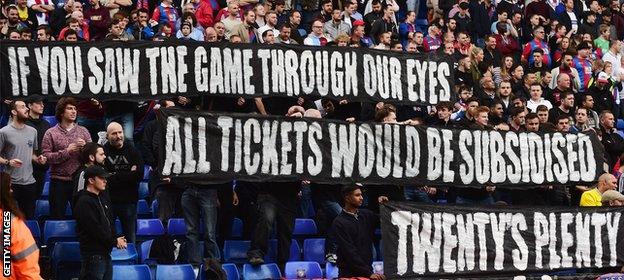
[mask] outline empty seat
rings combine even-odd
[[[144,165],[144,170],[143,181],[148,181],[150,178],[151,173],[152,169],[153,168],[149,165]]]
[[[146,200],[142,199],[139,199],[137,203],[137,214],[138,218],[151,218],[152,216],[151,210]]]
[[[37,221],[33,220],[28,220],[24,223],[26,223],[26,225],[30,230],[32,235],[36,242],[36,243],[40,244],[41,238],[41,230],[39,225]]]
[[[320,264],[325,264],[325,239],[319,238],[321,239],[308,239],[304,240],[303,253],[304,256],[303,261],[311,261],[316,262]]]
[[[138,191],[139,199],[145,199],[149,197],[149,189],[148,182],[144,181],[140,181]]]
[[[294,236],[311,235],[316,235],[318,231],[315,223],[314,220],[310,219],[296,219],[294,228],[293,233]]]
[[[189,264],[185,264],[183,265],[157,265],[156,270],[156,280],[169,280],[173,279],[182,280],[196,280],[195,272],[193,271],[193,267]]]
[[[378,274],[384,274],[383,263],[383,261],[376,261],[372,263],[373,273]]]
[[[45,181],[43,187],[41,198],[46,199],[48,199],[49,195],[49,191],[50,183],[49,181]]]
[[[234,263],[237,264],[242,264],[247,262],[247,252],[249,249],[252,241],[236,240],[225,240],[223,247],[223,258],[224,262]]]
[[[126,249],[118,249],[114,246],[111,255],[112,263],[115,265],[119,264],[120,265],[132,265],[137,263],[137,259],[138,255],[135,245],[131,243],[126,244],[128,245]]]
[[[180,218],[172,218],[168,220],[167,225],[167,231],[168,235],[173,236],[185,236],[187,231],[184,219]]]
[[[165,232],[164,227],[161,221],[157,219],[137,219],[137,230],[136,235],[138,240],[143,240],[152,238],[158,236],[163,235]]]
[[[57,242],[52,252],[51,257],[52,268],[57,279],[68,279],[77,278],[80,273],[81,263],[81,259],[79,246],[79,242]]]
[[[293,239],[291,242],[290,253],[290,255],[288,261],[301,261],[301,249],[299,245],[298,241]]]
[[[152,279],[151,272],[149,266],[145,265],[113,265],[113,280],[148,280]]]
[[[43,119],[47,121],[50,125],[50,127],[54,127],[58,122],[55,116],[43,116]]]
[[[311,262],[304,261],[300,262],[286,262],[284,274],[286,279],[305,279],[322,278],[323,274],[322,270],[320,266],[317,262]]]
[[[265,264],[257,266],[253,266],[249,264],[244,264],[243,269],[243,279],[248,280],[271,279],[280,279],[281,275],[280,271],[277,265],[273,263],[269,264]]]
[[[222,264],[222,267],[224,271],[225,271],[227,276],[227,280],[238,280],[240,279],[240,275],[238,270],[235,264],[227,263],[229,264]]]
[[[339,270],[337,266],[334,264],[327,262],[325,266],[325,278],[329,279],[333,279],[338,278],[339,274]]]
[[[45,221],[43,234],[44,238],[43,243],[47,245],[50,251],[53,249],[51,248],[55,242],[68,241],[77,241],[76,228],[76,220],[49,220]]]
[[[154,264],[157,263],[153,260],[149,258],[150,249],[153,242],[153,240],[149,240],[142,242],[140,245],[139,251],[140,263],[145,264]]]
[[[232,222],[232,227],[231,234],[232,238],[242,238],[243,227],[243,223],[241,219],[237,218],[234,218]]]
[[[35,218],[40,221],[50,216],[50,207],[49,202],[50,201],[41,199],[36,201],[35,214]],[[65,215],[66,217],[71,218],[72,214],[71,207],[68,201],[66,208]]]

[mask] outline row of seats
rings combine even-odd
[[[240,280],[241,278],[246,280],[265,279],[282,279],[282,275],[285,279],[313,279],[322,278],[333,279],[338,277],[338,268],[330,263],[326,263],[324,272],[319,263],[313,262],[287,262],[285,267],[283,275],[275,263],[253,266],[245,263],[242,268],[242,276],[235,264],[227,263],[222,265],[228,280]],[[157,265],[153,273],[151,268],[147,265],[121,265],[115,264],[113,267],[113,280],[149,280],[154,279],[158,280],[165,279],[193,280],[197,279],[202,280],[206,279],[205,275],[201,273],[196,277],[192,266],[188,264],[178,265]],[[383,274],[383,262],[373,262],[372,267],[374,272]],[[76,274],[72,271],[56,271],[62,272],[63,277]],[[199,271],[204,271],[202,266]]]

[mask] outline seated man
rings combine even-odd
[[[332,227],[332,231],[334,238],[338,245],[337,256],[337,265],[339,269],[339,278],[365,277],[375,280],[386,279],[383,275],[373,273],[371,265],[373,260],[371,248],[372,248],[375,229],[379,227],[379,217],[369,210],[363,209],[357,209],[362,205],[363,201],[362,192],[360,186],[354,185],[343,187],[342,194],[344,205],[342,211],[334,220]],[[387,201],[386,197],[380,197],[380,202]]]

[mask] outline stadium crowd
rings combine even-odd
[[[378,214],[379,204],[389,200],[484,205],[616,206],[624,204],[620,175],[624,170],[621,157],[624,152],[624,139],[616,124],[624,115],[624,47],[624,4],[617,0],[529,0],[525,2],[480,0],[288,0],[181,0],[88,0],[4,0],[0,17],[0,39],[19,41],[169,41],[182,40],[261,44],[295,44],[321,47],[370,48],[407,53],[426,53],[451,57],[458,63],[454,74],[457,102],[440,102],[434,106],[412,106],[323,99],[281,98],[181,97],[140,102],[84,100],[64,97],[54,103],[33,92],[27,100],[4,100],[0,144],[0,163],[10,175],[13,194],[25,219],[35,219],[35,201],[41,196],[47,171],[50,175],[49,199],[51,219],[65,219],[65,206],[70,202],[77,221],[84,262],[93,262],[93,256],[110,254],[111,247],[136,242],[138,185],[144,176],[144,165],[157,169],[161,133],[154,113],[158,108],[175,107],[196,110],[393,123],[467,129],[539,132],[595,132],[605,149],[609,173],[601,176],[597,186],[539,186],[519,191],[485,185],[481,189],[426,186],[363,186],[364,200],[358,187],[321,184],[309,181],[260,183],[238,181],[219,184],[203,181],[159,177],[155,169],[149,179],[150,199],[159,201],[158,217],[165,225],[171,217],[185,217],[188,262],[197,267],[202,263],[199,242],[203,241],[207,258],[217,260],[235,215],[243,219],[243,237],[252,241],[248,256],[250,264],[263,264],[273,226],[277,228],[278,250],[277,261],[282,267],[288,259],[295,217],[309,217],[309,208],[315,209],[315,218],[323,232],[328,232],[327,261],[336,262],[342,276],[362,276],[380,280],[383,276],[372,272],[369,244],[374,238],[374,215],[357,209],[361,204]],[[117,217],[122,223],[122,233],[116,233],[111,223]],[[53,115],[57,124],[52,125],[42,117]]]

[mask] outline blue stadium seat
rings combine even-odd
[[[624,131],[622,130],[617,130],[617,134],[624,138]]]
[[[50,125],[50,127],[54,127],[58,122],[55,116],[43,116],[43,119],[47,121]]]
[[[247,262],[247,252],[249,249],[252,241],[236,240],[225,240],[223,247],[223,258],[224,262],[229,263],[242,264]]]
[[[302,261],[304,262],[286,262],[284,274],[286,279],[303,279],[301,278],[307,279],[322,278],[323,274],[322,270],[319,264],[315,262],[308,262]]]
[[[140,245],[139,258],[140,256],[140,263],[145,264],[153,264],[157,263],[153,260],[149,258],[149,255],[151,247],[153,240],[149,240],[142,242]]]
[[[151,210],[146,200],[142,199],[139,199],[137,203],[137,217],[140,218],[144,219],[145,218],[151,218],[152,216]]]
[[[49,195],[49,190],[50,182],[48,181],[47,180],[44,184],[41,197],[43,199],[48,199]]]
[[[314,220],[310,219],[296,219],[293,234],[293,236],[303,236],[316,235],[318,231],[315,223]]]
[[[41,199],[36,201],[35,216],[36,220],[42,220],[50,216],[50,207],[49,202],[50,201]],[[66,207],[65,217],[70,218],[72,217],[71,205],[70,207],[69,201]]]
[[[137,229],[136,236],[138,240],[145,240],[154,237],[162,235],[165,233],[164,227],[161,221],[157,219],[137,219]]]
[[[111,253],[111,257],[113,265],[132,265],[137,263],[137,259],[138,255],[135,245],[132,243],[128,243],[127,249],[118,249],[114,246]]]
[[[52,251],[51,260],[52,266],[56,279],[60,280],[76,278],[80,275],[81,262],[80,251],[78,242],[59,242],[54,246],[54,250]]]
[[[113,280],[148,280],[152,279],[152,275],[149,266],[145,265],[113,265]]]
[[[303,261],[311,261],[316,262],[320,264],[325,264],[325,238],[320,238],[318,239],[308,239],[304,240],[303,253]]]
[[[173,279],[182,280],[196,280],[195,272],[193,271],[193,267],[189,264],[184,264],[182,265],[157,265],[156,270],[156,280],[169,280]]]
[[[229,264],[222,264],[222,267],[224,271],[225,271],[227,276],[227,280],[240,280],[240,275],[238,270],[235,264],[227,263]]]
[[[116,233],[122,233],[123,231],[120,220],[118,219],[116,219],[115,222],[115,227]]]
[[[149,165],[144,165],[144,172],[143,179],[144,181],[148,181],[150,178],[152,170],[152,167]]]
[[[232,227],[231,234],[232,238],[242,238],[243,224],[242,220],[238,218],[234,218],[233,222],[232,223]]]
[[[77,241],[76,228],[76,220],[49,220],[45,221],[43,234],[44,238],[43,243],[48,246],[49,250],[52,250],[53,244],[59,242]]]
[[[269,264],[265,264],[257,266],[253,266],[249,264],[244,264],[243,269],[243,279],[248,280],[271,279],[280,279],[281,275],[280,271],[277,265],[273,263]]]
[[[380,274],[384,274],[383,265],[383,261],[376,261],[372,263],[373,273]]]
[[[301,249],[297,240],[293,239],[291,242],[289,261],[295,262],[296,261],[301,261]]]
[[[50,182],[51,177],[50,176],[50,169],[47,169],[45,174],[44,177],[44,182]]]
[[[624,119],[617,119],[617,121],[616,126],[618,130],[624,130]]]
[[[333,279],[338,278],[339,274],[339,272],[338,267],[334,264],[327,262],[325,266],[325,278],[329,279]]]
[[[168,220],[167,225],[167,231],[168,235],[173,236],[182,236],[186,235],[186,231],[187,232],[185,223],[184,219],[180,218],[172,218]]]
[[[142,181],[139,184],[138,191],[139,199],[145,199],[149,197],[149,189],[148,182]]]
[[[152,201],[151,208],[153,217],[156,218],[158,217],[158,199],[157,201],[156,199]]]
[[[39,225],[37,221],[33,220],[28,220],[25,222],[37,244],[40,244],[41,240],[41,230]]]

